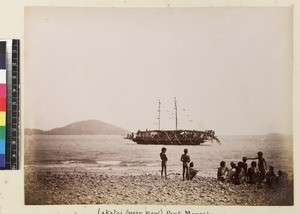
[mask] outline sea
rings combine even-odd
[[[194,146],[168,145],[139,145],[121,136],[103,135],[25,135],[25,167],[33,167],[40,170],[77,171],[124,175],[149,174],[156,174],[160,175],[161,165],[160,154],[162,146],[167,148],[166,154],[168,158],[167,165],[167,174],[172,175],[178,175],[182,173],[182,164],[180,159],[184,149],[187,148],[191,159],[194,163],[194,168],[198,170],[198,174],[202,176],[215,177],[221,161],[225,161],[227,167],[230,167],[230,162],[237,162],[242,161],[242,157],[255,158],[258,151],[262,151],[268,166],[272,165],[276,172],[283,169],[289,176],[293,176],[293,143],[292,138],[265,137],[259,136],[223,136],[219,137],[221,144],[214,142],[207,142],[202,145]],[[248,166],[250,166],[252,160],[247,160]]]

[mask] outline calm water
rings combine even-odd
[[[82,170],[121,174],[126,173],[130,174],[143,173],[160,173],[160,158],[159,154],[163,145],[138,145],[131,141],[123,139],[121,136],[83,136],[79,135],[57,136],[37,136],[25,136],[25,165],[33,165],[42,169],[47,169],[55,168],[65,170]],[[291,140],[272,140],[262,139],[256,136],[252,137],[244,137],[228,136],[220,138],[222,145],[208,142],[201,146],[166,146],[168,159],[167,166],[168,173],[181,173],[181,165],[180,158],[184,148],[188,148],[190,156],[195,165],[195,169],[199,170],[200,175],[207,176],[216,176],[216,171],[219,166],[220,161],[225,160],[228,167],[231,161],[239,162],[243,156],[250,157],[255,157],[258,151],[263,151],[266,160],[268,165],[274,165],[276,173],[280,169],[286,171],[289,175],[293,175],[293,153]],[[248,161],[249,166],[252,161]]]

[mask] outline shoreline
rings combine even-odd
[[[287,185],[280,189],[276,188],[271,189],[264,185],[253,185],[249,184],[237,185],[230,184],[226,185],[216,180],[217,178],[197,176],[192,180],[188,181],[182,181],[182,176],[178,174],[170,175],[167,180],[160,178],[160,175],[150,174],[145,174],[133,175],[129,174],[123,175],[111,175],[107,173],[76,171],[75,170],[66,172],[58,170],[52,171],[38,171],[27,168],[25,171],[25,205],[58,205],[63,204],[67,205],[76,204],[88,204],[149,205],[225,205],[248,206],[289,206],[293,205],[293,181],[289,181]]]

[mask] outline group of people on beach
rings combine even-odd
[[[241,161],[236,164],[233,162],[230,163],[231,167],[229,170],[226,166],[226,162],[221,160],[217,173],[217,179],[222,182],[227,183],[232,183],[237,185],[246,183],[253,184],[260,184],[264,182],[270,187],[274,187],[275,184],[279,184],[283,182],[285,176],[283,171],[281,170],[278,171],[278,175],[275,174],[273,166],[269,166],[268,172],[267,169],[267,164],[265,159],[263,156],[263,152],[259,151],[257,154],[257,157],[251,158],[243,157]],[[257,158],[258,162],[254,161],[251,162],[251,167],[248,168],[247,160],[256,160]]]
[[[193,179],[196,175],[198,171],[193,168],[194,167],[194,163],[192,162],[190,162],[190,157],[188,154],[188,149],[185,148],[184,150],[184,154],[182,154],[181,159],[183,170],[183,174],[182,172],[183,177],[183,181],[185,180],[189,180]],[[164,146],[161,150],[160,157],[162,161],[161,164],[161,177],[163,180],[163,174],[165,174],[165,178],[167,179],[166,166],[167,159],[166,152],[167,150]]]
[[[251,158],[243,157],[241,161],[236,164],[233,162],[230,163],[231,167],[229,170],[226,166],[226,162],[221,160],[220,165],[217,171],[217,180],[227,184],[228,183],[232,183],[237,185],[246,183],[253,184],[260,184],[264,182],[270,187],[272,187],[276,184],[280,184],[283,183],[285,177],[285,173],[281,170],[278,171],[278,175],[276,175],[273,166],[269,166],[268,171],[267,170],[267,162],[263,156],[263,152],[259,151],[257,154],[257,157]],[[190,161],[190,157],[188,154],[188,149],[185,148],[180,160],[181,160],[182,164],[182,172],[183,180],[189,180],[193,179],[196,175],[198,171],[194,169],[194,163]],[[166,171],[168,159],[166,155],[167,148],[163,147],[160,154],[161,161],[161,178],[165,177],[167,180],[167,173]],[[251,167],[248,168],[247,160],[252,160]],[[258,162],[254,161],[254,160],[258,160]]]

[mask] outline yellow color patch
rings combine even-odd
[[[6,112],[0,112],[0,126],[5,126],[6,124]]]

